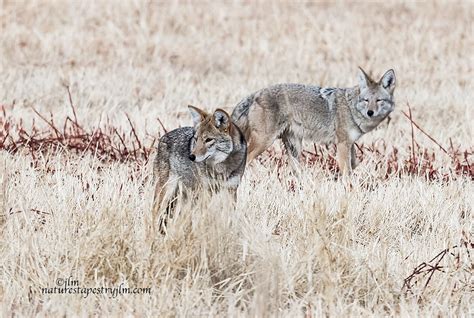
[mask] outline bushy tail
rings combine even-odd
[[[234,109],[232,113],[232,120],[240,129],[244,134],[246,138],[248,138],[248,134],[249,118],[248,116],[250,108],[254,101],[255,94],[253,94],[249,96],[240,101]]]

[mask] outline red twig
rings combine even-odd
[[[53,125],[55,124],[50,122],[40,114],[36,109],[31,106],[32,110],[44,121],[54,130],[58,138],[61,134],[58,129]]]
[[[410,120],[412,127],[412,141],[414,138],[413,125],[432,141],[445,153],[449,155],[448,151],[438,142],[421,128],[417,123],[413,121],[411,111],[410,105],[407,103],[409,111],[409,114],[406,114],[403,110],[402,112],[404,116]]]
[[[411,123],[411,133],[412,151],[412,162],[414,163],[416,162],[415,149],[415,145],[414,128],[414,123],[412,119],[412,114],[410,105],[407,102],[409,113],[409,117],[408,117]]]
[[[159,117],[157,117],[157,119],[161,126],[165,134],[168,132],[168,131],[163,124]]]
[[[66,89],[68,94],[69,102],[71,108],[73,112],[74,120],[75,123],[78,123],[78,121],[75,109],[73,102],[72,97],[69,86],[68,85],[64,85]]]

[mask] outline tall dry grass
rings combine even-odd
[[[146,241],[144,221],[152,203],[151,165],[102,159],[87,151],[82,157],[66,146],[34,149],[34,158],[26,146],[15,153],[0,152],[0,209],[0,298],[2,315],[135,316],[382,316],[469,316],[473,314],[473,180],[453,173],[452,159],[417,129],[414,137],[421,150],[436,154],[432,165],[453,178],[430,180],[423,175],[404,173],[386,177],[381,169],[394,146],[402,159],[411,157],[411,123],[402,114],[409,101],[415,121],[444,147],[468,151],[463,164],[472,164],[473,114],[473,6],[470,2],[392,3],[225,3],[91,2],[0,2],[0,103],[8,116],[2,116],[2,138],[7,130],[5,117],[31,134],[33,127],[50,128],[33,110],[58,124],[74,117],[65,85],[69,87],[79,122],[87,130],[112,127],[127,135],[127,145],[135,141],[127,115],[136,129],[137,139],[150,141],[164,132],[158,117],[167,129],[191,124],[185,107],[189,102],[211,109],[217,107],[231,108],[246,94],[275,82],[297,82],[341,86],[353,85],[358,64],[377,76],[392,67],[397,73],[397,108],[390,123],[363,137],[361,144],[388,147],[384,154],[365,152],[348,189],[323,165],[308,166],[298,181],[287,173],[279,146],[248,167],[241,185],[236,210],[231,212],[225,194],[204,199],[194,206],[184,205],[171,223],[169,235]],[[54,287],[59,279],[71,277],[83,287],[151,287],[151,293],[127,296],[43,294],[41,287]]]

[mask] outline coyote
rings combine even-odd
[[[204,188],[211,191],[216,191],[224,187],[234,194],[234,201],[236,197],[236,191],[245,169],[247,150],[246,140],[238,127],[232,123],[230,116],[223,110],[217,109],[213,114],[209,114],[204,111],[192,106],[188,106],[193,119],[194,127],[185,127],[176,129],[165,134],[159,141],[153,170],[156,183],[152,213],[152,230],[160,211],[162,204],[166,205],[166,213],[169,213],[173,202],[180,190],[186,197],[189,192]],[[163,232],[166,221],[162,216],[160,220],[160,231]]]
[[[340,170],[344,174],[349,174],[356,165],[354,144],[361,136],[377,127],[394,109],[394,92],[396,80],[394,71],[390,68],[377,83],[359,67],[358,85],[350,88],[324,88],[316,86],[297,84],[279,84],[260,90],[243,99],[235,108],[232,114],[233,121],[240,127],[248,143],[248,163],[272,145],[275,139],[281,139],[287,151],[290,155],[290,162],[294,170],[299,171],[299,156],[301,151],[303,139],[324,143],[336,142],[337,148],[337,159]]]

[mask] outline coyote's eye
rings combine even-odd
[[[370,101],[367,99],[362,100],[367,103]]]
[[[215,140],[211,138],[206,138],[205,141],[206,145],[207,143],[211,143]]]

